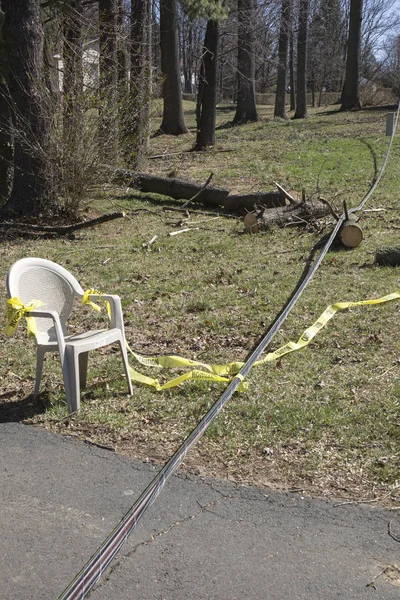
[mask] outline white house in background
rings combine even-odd
[[[82,55],[83,81],[83,90],[97,88],[99,80],[99,51],[92,46],[97,43],[98,39],[85,43]],[[51,85],[51,90],[54,92],[63,92],[63,60],[61,54],[52,55],[52,68],[50,77]]]

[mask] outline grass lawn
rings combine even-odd
[[[124,310],[127,338],[132,348],[145,355],[177,354],[212,364],[245,359],[284,305],[309,263],[312,247],[333,228],[331,217],[307,228],[288,228],[255,235],[244,234],[243,220],[201,213],[201,206],[184,214],[164,208],[180,208],[181,202],[123,187],[107,186],[91,191],[88,215],[124,209],[129,216],[65,238],[19,237],[6,232],[0,242],[2,281],[11,263],[25,256],[44,257],[62,264],[78,278],[83,286],[121,295]],[[398,503],[400,498],[400,300],[380,306],[356,308],[337,314],[309,346],[274,363],[253,368],[248,378],[249,391],[236,394],[189,455],[182,468],[204,475],[217,475],[241,482],[302,491],[317,495]],[[339,114],[334,106],[310,110],[309,120],[273,121],[271,107],[260,107],[261,121],[235,128],[222,126],[234,117],[232,107],[219,107],[215,149],[206,153],[187,152],[194,144],[194,104],[185,102],[189,134],[175,138],[164,136],[152,138],[148,155],[165,157],[149,159],[142,171],[203,181],[213,172],[213,183],[238,193],[274,189],[274,181],[312,196],[320,193],[340,210],[343,198],[353,207],[365,196],[382,163],[389,140],[385,136],[386,108]],[[151,461],[165,461],[224,390],[222,384],[195,381],[164,392],[134,385],[134,396],[128,398],[118,353],[109,349],[90,354],[88,387],[82,394],[80,413],[68,417],[59,362],[47,356],[40,397],[33,402],[35,350],[21,326],[13,339],[0,335],[0,421],[21,421],[114,448],[117,452]],[[399,244],[400,218],[400,141],[397,135],[383,179],[360,217],[365,239],[354,251],[336,247],[329,252],[319,270],[274,341],[271,350],[299,337],[330,303],[380,297],[399,289],[399,269],[374,265],[376,247]],[[71,328],[91,327],[104,317],[85,307],[75,307]],[[133,367],[164,382],[179,373],[142,368],[132,362]],[[167,234],[184,226],[194,230],[172,237]],[[5,284],[0,289],[4,307]],[[157,234],[154,244],[145,246]]]

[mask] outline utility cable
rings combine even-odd
[[[106,539],[57,600],[83,600],[91,591],[136,526],[146,510],[156,499],[163,488],[168,478],[174,473],[186,456],[191,447],[200,439],[210,424],[214,420],[248,374],[255,363],[270,343],[286,319],[313,277],[333,243],[347,216],[343,213],[337,222],[333,230],[312,267],[301,283],[291,299],[254,350],[244,365],[222,394],[190,434],[167,462]],[[399,117],[400,107],[399,103],[391,137],[384,161],[377,177],[371,188],[359,205],[349,210],[348,213],[355,213],[363,208],[376,188],[385,170],[390,153]]]

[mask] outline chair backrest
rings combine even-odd
[[[55,310],[59,315],[64,334],[67,334],[66,322],[72,310],[74,297],[82,297],[84,293],[78,281],[65,269],[59,265],[49,260],[37,258],[26,258],[18,261],[11,266],[7,278],[7,290],[9,297],[19,297],[25,305],[34,300],[41,300],[44,304],[43,309]],[[52,319],[42,318],[37,318],[37,340],[39,344],[55,340],[55,333]]]

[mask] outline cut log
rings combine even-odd
[[[251,233],[258,233],[260,230],[259,222],[255,212],[249,212],[244,218],[244,225],[245,229]]]
[[[114,181],[127,181],[131,185],[146,193],[155,193],[171,197],[175,199],[194,201],[207,207],[223,207],[225,211],[241,214],[254,210],[259,207],[278,207],[290,204],[295,205],[299,195],[293,189],[288,192],[279,185],[279,192],[257,192],[249,194],[234,194],[230,195],[229,190],[222,188],[207,185],[202,185],[185,180],[168,177],[162,177],[141,173],[135,173],[129,170],[119,169],[103,164],[103,168],[108,170],[112,173]]]
[[[133,183],[140,191],[159,194],[171,197],[175,199],[189,200],[193,198],[196,194],[202,190],[203,185],[194,183],[179,179],[171,178],[164,178],[146,174],[138,173],[133,178]],[[212,186],[208,186],[196,199],[196,201],[206,206],[222,206],[226,197],[228,196],[229,190]]]
[[[376,264],[384,266],[400,266],[400,247],[383,247],[381,248],[377,248],[376,253]]]
[[[339,233],[339,237],[344,246],[351,248],[355,248],[360,244],[363,239],[363,232],[361,227],[357,224],[357,219],[350,215],[348,220],[344,221]]]
[[[329,208],[322,202],[318,200],[308,200],[304,202],[297,202],[288,206],[277,207],[255,211],[246,215],[244,222],[245,229],[251,232],[264,231],[269,229],[274,226],[283,227],[290,225],[302,225],[316,219],[321,218],[329,214]]]
[[[261,207],[271,208],[286,205],[285,198],[281,196],[278,192],[260,192],[258,193],[248,194],[228,195],[225,199],[223,204],[226,211],[240,213],[238,214],[243,214],[249,211],[254,211],[256,208]]]

